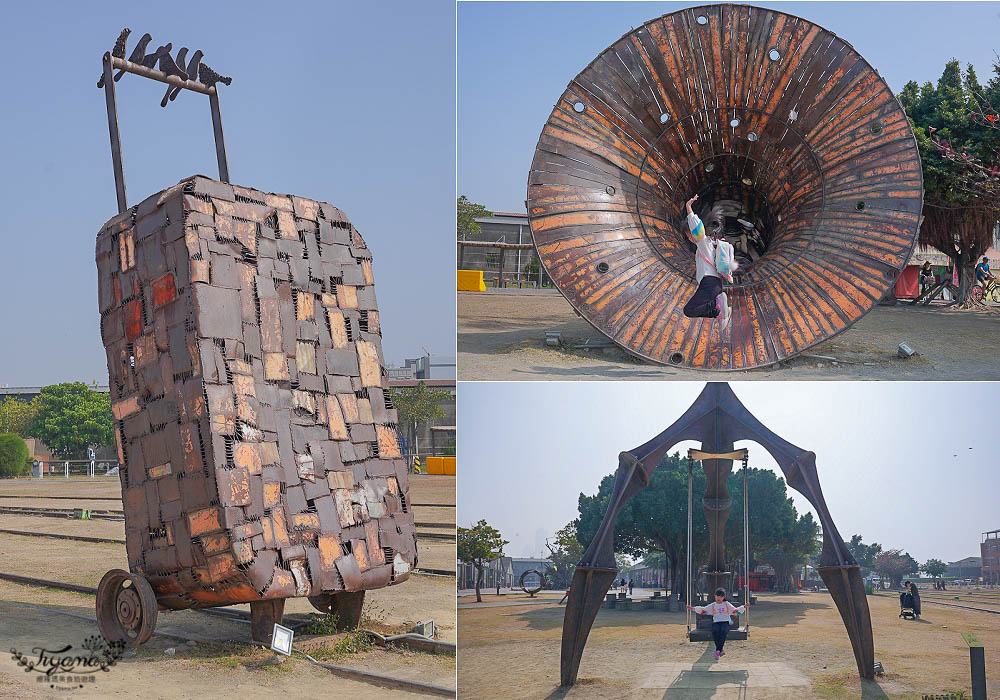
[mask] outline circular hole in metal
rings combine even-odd
[[[859,200],[856,205],[856,210],[860,211],[865,209],[865,203],[863,200]]]
[[[715,167],[714,163],[709,163],[705,165],[705,172],[709,172],[713,171]]]
[[[675,352],[670,356],[669,361],[672,364],[679,364],[683,362],[683,355],[679,352]]]
[[[697,23],[700,25],[705,25],[709,22],[707,16],[703,15],[699,15],[697,18]]]
[[[739,126],[741,122],[738,118],[733,118],[730,122],[730,126],[734,128]]]
[[[573,108],[577,113],[581,113],[585,110],[585,106],[583,102],[578,101],[574,103]]]
[[[662,113],[659,118],[659,120],[661,124],[665,124],[670,119],[670,115],[667,113]]]
[[[883,127],[880,121],[876,121],[872,123],[870,128],[872,134],[877,134],[881,132]]]
[[[773,61],[778,61],[781,57],[781,53],[775,48],[771,48],[768,53],[768,57]]]
[[[744,185],[751,186],[752,184],[752,179],[748,177],[744,177],[743,179],[742,177],[742,182]]]
[[[757,134],[755,132],[751,132],[747,135],[747,139],[752,142],[757,142],[758,138]]]
[[[599,273],[603,274],[609,271],[609,267],[608,263],[604,262],[597,263],[596,269]]]
[[[608,194],[613,196],[615,194],[616,190],[614,186],[608,185],[606,188],[607,195]]]

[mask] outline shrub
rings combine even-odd
[[[28,473],[30,468],[29,463],[30,454],[25,441],[18,435],[11,433],[1,433],[0,438],[0,477],[10,477],[21,476]]]

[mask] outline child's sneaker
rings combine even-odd
[[[725,654],[724,650],[723,650],[719,652],[720,656],[720,657],[725,655]]]
[[[721,330],[724,331],[727,329],[731,321],[731,309],[727,304],[725,311],[721,327]]]
[[[714,652],[715,656],[715,660],[719,660],[721,653],[721,652],[717,650]]]

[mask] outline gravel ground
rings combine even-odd
[[[1000,358],[994,346],[1000,335],[1000,313],[952,311],[941,307],[878,306],[843,334],[811,349],[809,353],[837,357],[839,362],[798,357],[769,368],[720,373],[654,365],[636,359],[616,347],[591,351],[553,348],[544,345],[545,331],[560,331],[568,345],[604,337],[579,316],[559,293],[525,294],[511,293],[458,292],[458,376],[460,380],[637,380],[664,379],[701,380],[711,377],[738,380],[1000,380]],[[895,355],[900,342],[907,342],[920,355],[904,361]]]
[[[582,659],[577,684],[570,690],[558,688],[560,641],[565,606],[558,605],[559,595],[545,594],[551,602],[466,609],[476,598],[459,598],[459,697],[500,698],[509,687],[511,669],[515,669],[519,698],[643,698],[669,700],[689,698],[769,698],[885,698],[917,700],[927,694],[970,691],[969,652],[961,632],[974,632],[986,648],[986,669],[1000,668],[1000,629],[994,616],[925,604],[921,621],[900,620],[896,597],[869,597],[877,659],[887,671],[876,683],[860,683],[848,637],[832,599],[825,593],[786,595],[760,594],[760,603],[752,609],[750,640],[727,642],[724,662],[730,671],[779,664],[789,673],[805,675],[811,687],[793,690],[777,687],[723,687],[690,691],[675,687],[650,687],[657,670],[667,663],[698,664],[704,674],[712,662],[711,643],[688,643],[685,638],[684,612],[600,610]],[[1000,693],[1000,676],[988,673],[989,695]],[[516,596],[504,596],[506,603],[516,602]]]

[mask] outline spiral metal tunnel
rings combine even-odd
[[[885,296],[903,269],[917,239],[922,203],[922,174],[916,142],[901,106],[884,80],[848,43],[813,23],[781,12],[743,5],[721,4],[689,8],[657,18],[623,36],[574,78],[556,104],[539,137],[529,177],[526,202],[536,248],[547,273],[578,313],[621,347],[653,362],[716,370],[749,369],[784,360],[847,329]],[[686,319],[681,309],[695,291],[694,248],[687,238],[684,203],[697,193],[696,212],[718,204],[726,211],[726,239],[733,243],[741,268],[732,285],[726,285],[733,311],[732,324],[725,332],[714,318]]]

